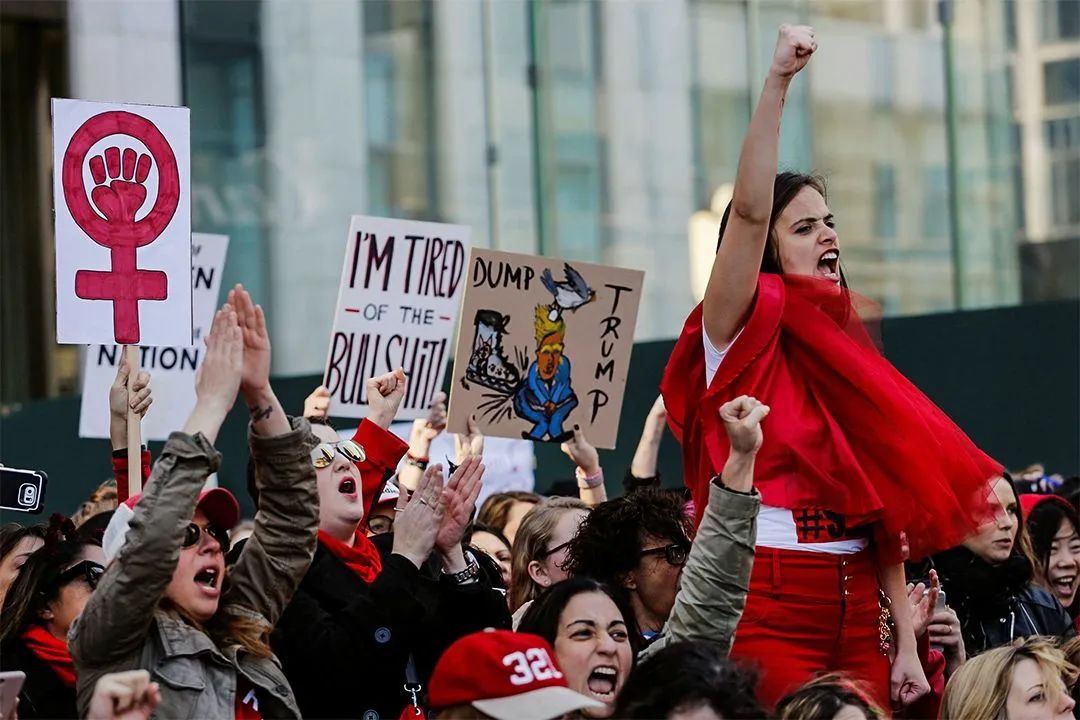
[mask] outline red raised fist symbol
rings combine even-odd
[[[136,163],[137,152],[130,148],[124,149],[122,159],[120,149],[116,147],[109,147],[103,155],[92,157],[89,164],[93,179],[97,186],[90,192],[93,202],[110,223],[134,223],[135,215],[146,199],[146,189],[144,184],[151,168],[151,158],[145,154],[139,155]],[[106,171],[111,182],[106,186]]]
[[[62,182],[66,204],[75,222],[94,242],[110,249],[111,271],[78,270],[75,277],[75,293],[80,299],[113,301],[115,340],[123,344],[138,344],[140,337],[138,300],[164,300],[167,296],[167,275],[163,272],[137,269],[136,249],[155,241],[170,223],[179,203],[179,175],[175,156],[166,138],[150,120],[128,112],[111,110],[88,119],[73,135],[64,156]],[[83,167],[91,146],[111,135],[127,135],[141,142],[150,154],[140,154],[130,148],[111,147],[89,161],[91,175],[96,185],[89,194],[101,215],[90,205],[83,179]],[[144,218],[136,221],[135,216],[146,200],[147,191],[145,183],[154,164],[158,171],[158,189],[154,205]]]

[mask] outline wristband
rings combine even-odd
[[[404,461],[407,465],[417,468],[420,470],[425,470],[429,463],[429,458],[425,457],[421,458],[416,458],[410,454],[406,454]]]
[[[595,474],[589,475],[581,468],[577,467],[575,472],[579,489],[596,489],[604,484],[604,478],[602,468],[598,468]]]

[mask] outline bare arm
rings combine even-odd
[[[652,478],[656,476],[659,450],[666,424],[666,410],[661,396],[656,399],[644,424],[641,437],[630,466],[630,472],[636,478]]]
[[[710,341],[718,347],[728,345],[743,324],[753,299],[766,242],[772,208],[774,183],[777,169],[780,124],[787,91],[792,78],[806,65],[817,46],[812,28],[804,26],[781,25],[773,61],[742,147],[728,222],[713,265],[703,303],[704,326]]]
[[[607,500],[607,495],[597,449],[589,443],[580,427],[575,425],[572,438],[562,444],[561,449],[576,465],[575,473],[578,484],[580,500],[592,509]]]

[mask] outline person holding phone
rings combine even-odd
[[[847,671],[870,685],[879,706],[911,703],[929,690],[918,659],[909,612],[892,612],[894,661],[890,665],[887,608],[904,608],[907,599],[899,537],[905,532],[916,557],[956,545],[977,528],[985,514],[988,484],[1002,469],[978,449],[949,418],[883,358],[860,320],[859,311],[870,304],[849,292],[841,264],[841,242],[822,178],[793,172],[777,173],[781,117],[789,88],[819,48],[811,27],[782,25],[771,66],[744,141],[732,200],[723,216],[718,247],[703,302],[689,316],[667,366],[661,387],[670,425],[683,447],[685,478],[701,517],[710,481],[723,467],[730,449],[718,412],[723,403],[741,395],[753,396],[772,408],[771,430],[757,457],[755,485],[763,497],[749,598],[736,635],[732,656],[761,667],[760,695],[767,706],[820,672]]]

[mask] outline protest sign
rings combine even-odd
[[[221,235],[193,234],[192,239],[192,265],[190,272],[195,325],[193,329],[194,345],[178,347],[140,347],[140,366],[151,374],[151,386],[154,402],[142,423],[144,439],[165,440],[191,412],[195,404],[195,374],[205,350],[203,339],[208,334],[218,305],[229,237]],[[84,360],[83,387],[80,414],[79,436],[86,438],[109,438],[109,413],[108,394],[121,358],[121,348],[115,345],[95,345],[88,346]]]
[[[475,415],[484,435],[522,438],[544,442],[561,442],[571,437],[574,426],[579,424],[590,442],[598,448],[613,448],[616,440],[644,274],[640,271],[474,248],[469,261],[450,399],[448,431],[464,433],[468,416]]]
[[[78,344],[97,343],[155,346],[186,346],[192,342],[189,123],[189,109],[142,105],[126,105],[54,99],[52,105],[53,121],[57,342]]]
[[[441,389],[459,306],[470,239],[470,228],[463,226],[362,216],[352,216],[324,380],[331,393],[330,415],[357,418],[367,416],[367,379],[403,367],[409,381],[397,418],[406,420],[425,416],[432,397]]]

